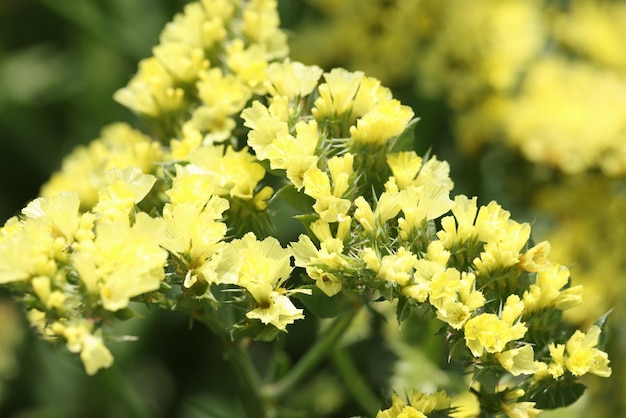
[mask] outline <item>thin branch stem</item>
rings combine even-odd
[[[268,416],[267,412],[268,404],[264,401],[260,390],[262,386],[258,373],[248,354],[240,344],[233,344],[227,351],[227,359],[232,367],[233,374],[239,395],[241,398],[244,409],[248,418],[265,418]]]
[[[134,418],[149,418],[153,416],[153,411],[150,410],[142,400],[140,396],[135,389],[121,373],[118,367],[113,367],[103,372],[98,374],[97,377],[104,387],[106,387],[115,398],[118,403],[123,406],[130,415]]]
[[[331,358],[336,369],[339,373],[352,397],[359,405],[367,416],[375,416],[380,407],[380,401],[363,379],[363,376],[360,374],[346,349],[342,347],[337,347],[332,353]]]
[[[231,368],[237,392],[241,400],[242,406],[246,414],[247,418],[267,418],[269,405],[264,399],[261,392],[262,384],[258,371],[254,365],[247,352],[241,342],[235,342],[231,341],[222,325],[212,311],[208,311],[200,304],[194,305],[193,303],[187,306],[181,305],[178,310],[187,313],[197,320],[206,325],[213,333],[221,344],[224,355]]]
[[[297,384],[329,354],[339,339],[350,324],[356,314],[357,309],[351,309],[351,310],[336,318],[324,334],[320,336],[306,354],[280,379],[276,382],[265,386],[262,391],[264,398],[271,400],[276,400],[281,398],[286,394]]]

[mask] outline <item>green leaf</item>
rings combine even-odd
[[[350,302],[347,296],[342,292],[330,297],[323,293],[320,289],[313,285],[308,286],[303,287],[312,291],[311,295],[300,293],[294,293],[293,296],[297,298],[314,314],[320,318],[333,318],[337,316],[346,309]]]
[[[314,212],[312,208],[315,203],[315,200],[301,191],[298,191],[292,184],[288,184],[276,192],[274,198],[278,197],[285,201],[288,205],[301,212],[305,213],[309,213]]]
[[[420,119],[421,118],[413,118],[407,125],[404,131],[392,139],[391,146],[389,152],[392,153],[404,151],[410,151],[414,150],[414,143],[415,135],[414,131],[416,126]]]
[[[530,400],[536,402],[536,407],[545,410],[558,408],[568,406],[578,400],[583,394],[586,389],[585,385],[576,381],[572,378],[567,378],[562,380],[556,381],[546,378],[530,390],[528,395]]]
[[[612,313],[615,308],[612,308],[604,314],[596,321],[592,324],[599,327],[601,331],[597,347],[600,350],[604,350],[607,342],[606,323],[609,315]]]

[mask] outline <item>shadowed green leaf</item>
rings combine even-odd
[[[344,311],[350,303],[349,299],[341,292],[331,297],[328,296],[315,286],[303,286],[303,287],[311,290],[312,294],[295,293],[293,296],[299,299],[312,313],[321,318],[334,318]]]
[[[395,153],[396,152],[406,151],[410,151],[414,150],[415,127],[421,118],[413,118],[407,125],[404,131],[392,139],[391,146],[389,152]]]

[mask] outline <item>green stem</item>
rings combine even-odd
[[[261,396],[261,381],[257,371],[244,348],[240,344],[230,345],[227,351],[227,359],[231,365],[239,396],[241,397],[243,407],[248,418],[268,418],[267,409],[268,405]]]
[[[270,400],[276,400],[281,398],[285,395],[327,356],[330,351],[334,348],[336,343],[350,324],[358,309],[353,309],[336,318],[329,328],[324,334],[320,336],[306,354],[280,379],[276,382],[265,386],[262,391],[264,398]]]
[[[226,359],[231,367],[235,385],[247,418],[267,418],[269,405],[264,400],[261,393],[262,383],[258,372],[241,342],[232,342],[227,334],[222,324],[217,318],[217,313],[203,306],[199,303],[195,305],[192,301],[189,305],[179,304],[178,310],[186,313],[196,320],[201,322],[209,328],[221,343],[222,349]],[[228,316],[228,310],[225,315]]]
[[[98,374],[97,377],[110,392],[119,404],[123,405],[132,418],[149,418],[153,416],[153,412],[142,401],[140,396],[135,389],[121,373],[118,367],[113,367]]]
[[[339,347],[332,351],[332,360],[335,367],[341,376],[348,390],[367,416],[375,416],[380,407],[380,403],[378,397],[372,392],[370,388],[365,382],[348,353],[344,347]]]

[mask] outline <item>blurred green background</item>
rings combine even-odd
[[[113,121],[127,121],[141,129],[141,122],[129,111],[112,100],[113,93],[128,82],[141,58],[149,57],[163,27],[188,0],[0,0],[0,154],[5,158],[0,167],[0,223],[17,213],[30,200],[37,196],[39,188],[60,165],[62,158],[76,146],[98,138],[101,127]],[[116,366],[91,378],[86,376],[79,361],[61,346],[55,348],[30,331],[22,314],[6,294],[0,293],[0,417],[22,418],[111,417],[238,417],[237,407],[230,402],[233,391],[218,351],[212,351],[211,335],[202,326],[191,326],[184,316],[165,312],[144,312],[144,320],[129,321],[116,328],[120,334],[141,335],[140,341],[111,344]],[[335,27],[356,28],[360,23],[369,37],[382,40],[386,27],[380,23],[379,7],[400,2],[374,0],[369,14],[369,0],[360,2],[359,9],[350,14],[341,9],[340,2],[328,0],[279,0],[279,8],[283,25],[294,42],[293,58],[328,68],[339,65],[380,77],[403,103],[410,105],[421,120],[416,129],[416,148],[420,154],[430,151],[450,163],[456,194],[478,195],[482,204],[494,199],[508,209],[516,220],[533,222],[538,242],[550,222],[533,203],[535,188],[560,179],[553,169],[532,164],[503,144],[490,145],[479,154],[470,155],[460,152],[455,144],[454,109],[445,95],[421,95],[415,70],[410,67],[421,62],[421,50],[399,43],[379,43],[376,48],[404,48],[408,70],[375,55],[362,57],[343,48],[353,42]],[[623,406],[616,399],[624,398],[623,327],[614,326],[609,353],[617,375],[595,388],[605,401],[601,416],[622,416]],[[345,417],[359,413],[340,390],[333,391],[333,378],[326,375],[316,383],[327,388],[319,391],[312,386],[298,396],[320,396],[311,415]],[[387,378],[394,357],[375,335],[366,341],[369,352],[375,353],[378,361],[358,360],[371,381]],[[286,349],[296,357],[309,344],[315,323],[303,321],[291,327]],[[560,416],[581,415],[586,401]],[[361,42],[352,46],[364,55],[373,44]],[[623,274],[610,279],[621,289],[625,279]],[[601,287],[597,294],[608,299],[607,287]],[[404,38],[422,35],[399,30]],[[315,55],[325,57],[324,62],[315,62]],[[625,225],[623,212],[617,225]],[[319,41],[336,33],[336,39]],[[612,297],[619,302],[622,310],[621,295]],[[622,254],[623,241],[616,250]],[[421,3],[407,0],[405,4]]]

